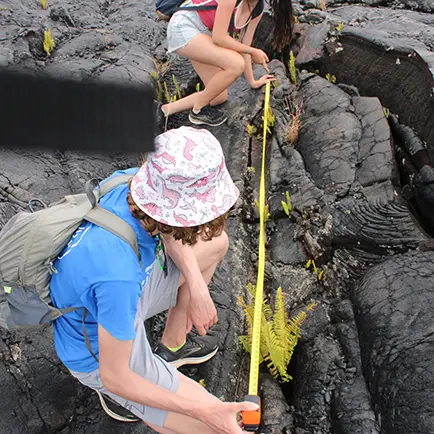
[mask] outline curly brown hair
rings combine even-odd
[[[130,192],[127,193],[127,200],[131,214],[140,221],[144,229],[149,233],[156,231],[162,234],[172,235],[175,240],[181,240],[183,244],[186,244],[191,246],[197,243],[199,236],[204,241],[209,241],[223,232],[230,210],[229,210],[224,214],[207,223],[191,227],[174,227],[159,222],[153,219],[140,209],[133,199]],[[132,180],[129,183],[129,189]]]

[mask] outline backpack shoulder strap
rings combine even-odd
[[[126,174],[122,175],[118,175],[111,178],[100,185],[99,190],[99,197],[102,197],[120,185],[128,183],[130,180],[134,175],[131,175]]]
[[[92,206],[92,208],[84,215],[83,219],[101,227],[112,233],[122,239],[131,246],[140,262],[140,256],[136,234],[132,227],[126,222],[115,214],[107,210],[98,204],[99,198],[108,193],[118,186],[129,182],[133,175],[118,175],[104,182],[101,187],[96,179],[92,179],[86,182],[85,189],[86,194]],[[98,187],[96,191],[94,187]]]
[[[136,234],[132,227],[122,219],[116,215],[97,204],[84,216],[84,220],[88,221],[107,230],[122,239],[131,246],[140,262],[140,256]]]

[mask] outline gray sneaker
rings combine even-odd
[[[207,106],[203,107],[198,114],[195,114],[192,109],[189,114],[189,119],[191,123],[198,125],[204,124],[210,126],[218,126],[222,124],[227,120],[227,116],[218,108],[207,105]]]

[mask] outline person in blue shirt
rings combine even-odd
[[[79,309],[54,320],[54,339],[56,351],[61,361],[80,382],[96,391],[104,409],[113,418],[127,422],[142,420],[157,432],[164,434],[234,434],[244,432],[236,419],[240,411],[257,409],[256,404],[223,402],[177,370],[181,365],[207,362],[218,352],[218,346],[206,332],[217,322],[217,312],[207,287],[217,266],[226,254],[229,242],[224,227],[229,212],[239,197],[239,192],[228,173],[220,143],[210,132],[189,127],[182,127],[162,134],[155,139],[155,151],[149,154],[141,167],[114,172],[108,179],[121,174],[131,174],[130,181],[115,188],[100,199],[100,205],[115,214],[130,225],[137,237],[140,261],[135,252],[125,241],[103,228],[88,222],[79,227],[54,264],[57,272],[51,279],[51,296],[55,307],[81,306],[86,308],[86,315]],[[168,309],[166,327],[160,341],[152,349],[147,338],[145,321],[155,315]]]

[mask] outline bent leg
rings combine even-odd
[[[182,344],[185,340],[186,336],[185,330],[187,329],[187,313],[190,297],[190,290],[183,276],[181,274],[179,285],[177,302],[175,306],[169,310],[167,318],[165,330],[162,337],[162,343],[169,348],[175,348]],[[227,234],[224,230],[221,235],[212,239],[211,241],[204,241],[200,240],[193,248],[196,257],[205,283],[209,284],[215,271],[217,266],[227,253],[229,243]]]
[[[192,94],[175,102],[163,105],[163,111],[168,115],[193,108],[199,110],[208,104],[229,88],[229,86],[239,78],[243,72],[245,67],[245,61],[242,55],[232,50],[217,46],[209,35],[204,34],[200,34],[196,36],[185,46],[176,51],[177,54],[199,63],[216,67],[220,69],[211,77],[203,91]]]
[[[205,86],[206,87],[211,79],[219,72],[222,70],[221,68],[216,66],[210,65],[203,63],[197,61],[191,60],[192,65],[198,74]],[[228,94],[228,90],[226,89],[215,98],[209,103],[210,106],[214,106],[222,104],[227,100]]]

